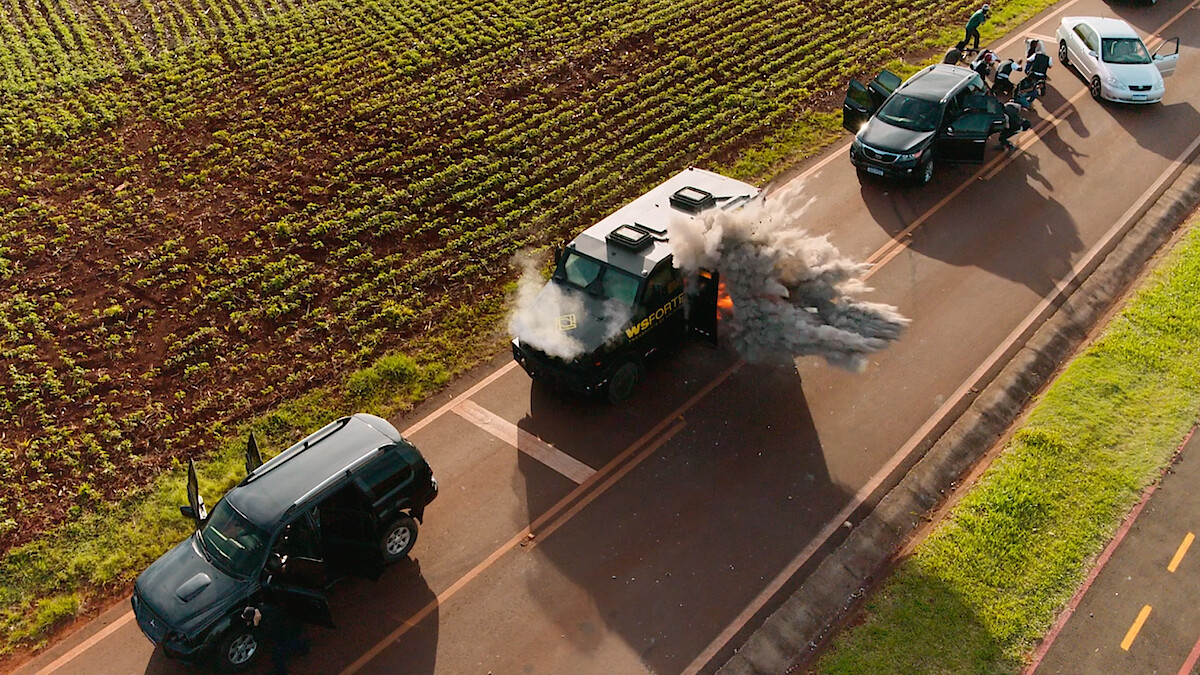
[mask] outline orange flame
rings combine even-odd
[[[718,284],[717,306],[718,310],[717,315],[719,320],[732,317],[734,305],[732,299],[726,290],[725,283],[722,279]]]

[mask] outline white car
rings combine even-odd
[[[1094,98],[1127,103],[1158,103],[1163,97],[1165,88],[1163,77],[1174,72],[1178,60],[1179,38],[1167,39],[1151,54],[1133,28],[1122,19],[1091,17],[1064,17],[1056,32],[1059,48],[1059,60],[1074,67],[1088,84],[1090,92]]]

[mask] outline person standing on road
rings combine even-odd
[[[1003,106],[1006,124],[1000,133],[998,149],[1014,150],[1016,146],[1008,139],[1023,130],[1031,128],[1032,123],[1021,115],[1021,110],[1027,108],[1021,99],[1016,99],[1006,102]]]
[[[980,42],[980,34],[978,29],[987,19],[990,15],[990,4],[985,4],[978,10],[971,15],[965,27],[965,37],[959,44],[960,51],[966,46],[969,41],[973,41],[973,49],[978,50]]]
[[[303,628],[299,621],[284,609],[270,604],[264,604],[260,608],[248,607],[242,611],[242,618],[256,628],[261,627],[261,634],[272,642],[272,662],[274,675],[287,675],[287,662],[294,656],[307,654],[309,650],[309,642],[303,635]]]

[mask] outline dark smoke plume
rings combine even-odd
[[[866,368],[868,355],[881,350],[899,338],[908,321],[892,306],[860,300],[854,296],[871,290],[860,280],[870,266],[844,258],[825,236],[810,236],[800,224],[807,205],[795,189],[755,200],[741,209],[729,212],[713,210],[696,219],[677,219],[668,226],[676,266],[693,273],[701,268],[717,270],[734,307],[722,325],[722,332],[730,337],[738,352],[749,362],[776,362],[802,355],[817,355],[838,366],[859,372]]]

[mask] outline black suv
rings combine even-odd
[[[247,447],[247,476],[207,513],[198,491],[194,465],[189,460],[188,503],[180,512],[196,521],[196,532],[150,565],[137,579],[131,602],[141,630],[168,655],[191,663],[211,656],[224,671],[249,668],[259,654],[259,635],[239,616],[244,608],[263,602],[276,604],[313,623],[334,627],[324,591],[338,578],[348,575],[378,578],[385,563],[400,560],[411,551],[425,507],[437,496],[437,483],[421,453],[388,422],[372,415],[360,414],[336,420],[263,464],[252,435]]]
[[[988,92],[980,75],[971,69],[944,64],[926,67],[901,84],[899,77],[885,70],[867,85],[851,79],[843,107],[843,127],[856,134],[851,146],[850,157],[860,176],[871,175],[913,179],[923,185],[932,179],[935,161],[983,163],[988,136],[1000,130],[1005,122],[1002,104]]]

